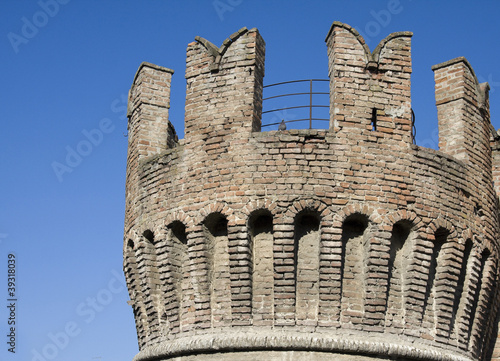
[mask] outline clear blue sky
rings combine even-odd
[[[122,274],[122,250],[127,140],[125,110],[126,95],[140,62],[146,61],[174,69],[171,103],[171,119],[179,135],[183,136],[185,48],[198,34],[218,45],[233,32],[243,27],[257,27],[266,41],[266,84],[300,78],[328,78],[325,39],[332,21],[338,20],[355,27],[366,35],[370,50],[392,31],[412,31],[413,72],[412,77],[412,100],[417,119],[417,142],[422,145],[437,147],[437,126],[432,65],[460,56],[466,56],[481,81],[489,81],[492,122],[499,129],[500,105],[500,1],[419,1],[415,0],[343,1],[159,0],[58,0],[56,8],[54,0],[2,0],[0,4],[1,123],[0,234],[0,360],[23,360],[118,361],[131,360],[138,351],[134,323]],[[16,254],[16,354],[8,353],[7,255]],[[56,173],[54,163],[65,166]],[[86,139],[93,136],[93,144]]]

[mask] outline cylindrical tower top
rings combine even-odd
[[[472,70],[465,60],[435,68],[438,110],[444,105],[462,126],[455,131],[463,133],[455,148],[447,138],[440,152],[411,144],[410,60],[410,32],[391,34],[371,53],[360,35],[349,26],[335,21],[327,37],[330,83],[331,128],[327,130],[296,130],[260,131],[264,43],[257,30],[244,28],[232,35],[220,48],[199,37],[187,47],[186,137],[178,143],[167,115],[171,71],[148,64],[141,66],[132,88],[130,100],[130,130],[124,250],[124,267],[136,323],[140,352],[134,360],[338,360],[388,358],[446,361],[478,361],[489,357],[495,339],[498,302],[498,198],[493,186],[491,151],[488,142],[490,125],[484,86],[475,86]],[[465,94],[443,101],[448,84]],[[440,129],[450,127],[451,114],[440,114]],[[451,137],[445,129],[441,137]]]

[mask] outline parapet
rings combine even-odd
[[[330,101],[331,130],[353,132],[364,134],[372,131],[377,132],[409,142],[411,138],[411,111],[410,76],[412,71],[411,66],[411,32],[400,32],[391,34],[383,40],[372,53],[359,33],[349,25],[334,21],[326,39],[328,51],[331,103]]]
[[[174,128],[168,118],[168,111],[170,107],[170,90],[171,78],[174,72],[173,70],[145,62],[140,65],[134,78],[132,86],[129,92],[129,100],[127,112],[127,117],[129,117],[129,143],[136,143],[137,152],[139,157],[146,157],[157,154],[166,149],[173,146],[177,140]]]
[[[264,72],[264,60],[265,44],[257,29],[248,30],[244,28],[227,38],[219,48],[204,38],[196,37],[196,42],[190,43],[187,50],[186,71],[187,90],[186,95],[185,131],[186,142],[198,148],[198,140],[205,140],[214,136],[226,135],[234,137],[249,136],[251,132],[260,130],[260,121],[262,109],[262,92]]]
[[[476,361],[489,359],[497,334],[499,298],[499,244],[500,232],[498,198],[492,181],[500,179],[500,148],[497,135],[493,139],[489,117],[487,84],[479,85],[469,63],[462,57],[434,67],[440,136],[440,151],[413,145],[411,98],[411,32],[391,33],[371,52],[357,31],[344,23],[334,22],[326,38],[330,84],[330,127],[328,129],[260,131],[265,43],[256,29],[240,29],[218,47],[199,36],[187,46],[185,136],[179,142],[168,118],[171,70],[143,62],[134,79],[129,100],[129,136],[124,247],[124,268],[136,324],[140,351],[134,360],[233,360],[276,359],[321,361],[326,359],[361,360],[386,359],[448,361]]]

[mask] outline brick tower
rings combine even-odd
[[[498,199],[500,172],[500,144],[489,120],[488,84],[479,84],[467,59],[459,58],[434,66],[440,138],[440,152],[413,145],[410,84],[411,66],[411,32],[391,33],[371,52],[358,32],[346,24],[334,22],[326,38],[330,84],[330,124],[327,130],[261,131],[265,43],[257,30],[243,28],[229,37],[220,48],[200,37],[187,46],[185,136],[179,141],[168,117],[172,70],[148,63],[140,64],[129,94],[129,136],[124,247],[124,267],[137,329],[140,352],[134,360],[220,361],[227,360],[372,360],[376,358],[405,360],[466,361],[491,359],[497,334],[499,238]]]

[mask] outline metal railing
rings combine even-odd
[[[322,82],[329,82],[329,79],[307,79],[303,80],[296,80],[277,83],[264,86],[264,94],[269,93],[269,88],[280,86],[292,85],[294,92],[282,94],[280,93],[263,98],[263,110],[262,127],[269,127],[279,125],[283,121],[285,123],[300,122],[304,122],[308,121],[309,130],[313,128],[313,121],[322,121],[329,122],[329,117],[315,117],[313,113],[316,108],[327,108],[329,111],[329,99],[319,102],[323,104],[313,104],[313,98],[319,95],[323,96],[325,95],[329,96],[329,91],[313,91],[313,85]],[[294,115],[288,115],[287,111],[292,109],[301,110],[299,113],[300,119],[294,119]],[[284,98],[289,101],[291,97],[296,97],[301,96],[300,100],[292,99],[295,105],[291,106],[283,106],[285,102]],[[304,99],[304,96],[308,96],[308,100]],[[328,122],[327,125],[321,128],[328,128]],[[278,101],[272,103],[273,99]],[[307,111],[304,114],[303,110]],[[305,85],[298,83],[305,83]]]
[[[313,130],[313,121],[326,122],[326,126],[316,128],[328,129],[329,125],[329,107],[330,101],[328,88],[324,91],[313,91],[313,84],[318,83],[329,84],[329,79],[305,79],[303,80],[295,80],[277,83],[264,86],[264,93],[267,93],[269,89],[273,87],[293,85],[300,83],[305,83],[306,87],[299,88],[299,90],[309,90],[282,94],[278,90],[277,94],[269,96],[263,98],[262,128],[275,126],[279,126],[283,120],[285,124],[295,122],[304,122],[308,121],[308,128]],[[415,114],[413,109],[411,109],[411,139],[413,144],[416,144],[416,137]],[[286,106],[282,106],[284,103],[283,97],[288,99],[295,96],[308,96],[307,101],[303,98],[297,101],[293,99],[294,104],[298,103],[300,105]],[[300,114],[309,116],[294,119],[294,115],[288,114],[286,112],[293,109],[308,110],[308,114],[303,112]],[[317,108],[328,109],[322,113],[328,117],[313,117],[313,111]],[[327,99],[320,100],[320,104],[313,104],[313,96],[328,96]],[[277,99],[277,104],[272,104],[272,99]],[[271,115],[271,117],[266,117],[266,115]],[[278,106],[280,107],[273,107],[273,105]],[[292,89],[297,89],[297,86]]]

